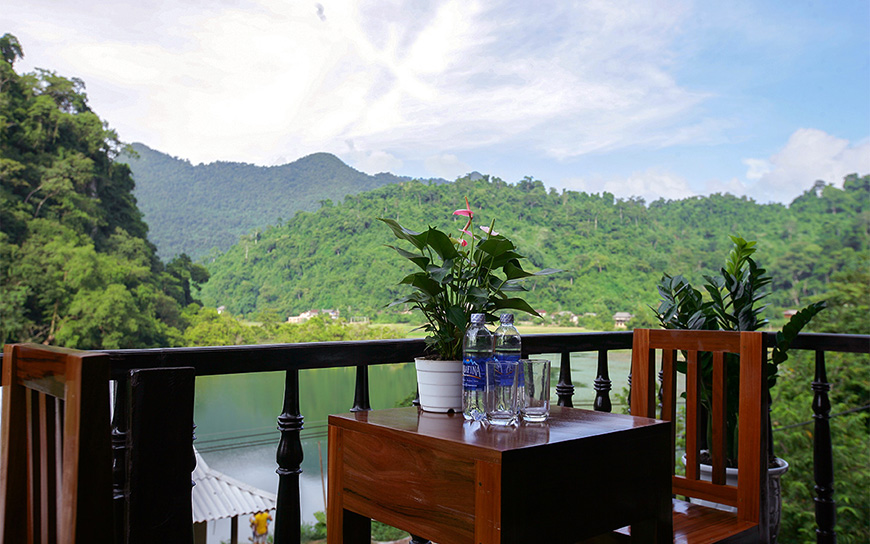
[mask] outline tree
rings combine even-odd
[[[0,39],[0,54],[5,62],[9,64],[14,64],[15,60],[24,57],[23,50],[17,38],[13,34],[5,33]]]
[[[6,33],[0,40],[0,175],[0,339],[4,341],[31,341],[89,349],[178,345],[181,340],[181,307],[191,302],[189,283],[201,284],[209,277],[203,266],[188,262],[176,269],[181,277],[173,277],[158,259],[153,245],[146,239],[147,229],[132,193],[134,185],[128,167],[114,163],[121,146],[117,136],[88,106],[84,82],[41,69],[19,76],[11,64],[23,55],[18,39]],[[176,285],[175,298],[168,295]]]

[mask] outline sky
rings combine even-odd
[[[331,152],[356,169],[372,174],[385,171],[418,178],[456,178],[474,170],[514,183],[529,175],[554,188],[656,200],[727,192],[765,202],[789,202],[820,180],[840,186],[847,173],[870,174],[870,3],[866,0],[732,0],[446,1],[149,0],[0,0],[0,32],[17,35],[26,55],[14,65],[19,73],[44,68],[85,81],[90,106],[126,142],[136,142],[194,163],[230,161],[267,165],[283,164],[316,152]]]

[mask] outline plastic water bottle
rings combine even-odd
[[[485,314],[474,312],[471,316],[471,322],[465,334],[463,348],[463,385],[462,406],[465,419],[470,420],[480,420],[485,416],[483,402],[486,383],[486,362],[492,358],[493,348],[493,339],[492,335],[485,325]]]
[[[521,338],[514,324],[514,315],[509,313],[505,313],[500,316],[500,324],[494,333],[495,341],[494,356],[497,361],[502,362],[518,362],[521,356]]]
[[[521,357],[521,338],[519,333],[514,325],[514,315],[509,313],[503,313],[500,317],[500,324],[494,334],[494,357],[497,362],[518,362]],[[519,365],[517,369],[518,374],[517,378],[518,396],[517,406],[520,411],[523,407],[523,397],[522,393],[524,386],[524,375],[523,370]]]

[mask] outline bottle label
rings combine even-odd
[[[520,352],[505,352],[495,351],[495,359],[500,362],[518,362],[520,359]]]
[[[520,352],[498,352],[498,350],[495,354],[495,359],[499,362],[518,362],[521,356]],[[517,379],[518,383],[518,388],[524,387],[524,375],[523,370],[521,365],[518,365],[518,375]]]
[[[514,382],[517,366],[518,365],[504,364],[502,360],[497,364],[492,366],[496,373],[494,380],[499,386],[508,387],[512,386]]]
[[[482,356],[478,356],[466,355],[463,361],[463,389],[467,391],[484,391],[486,384],[486,362],[490,358]]]

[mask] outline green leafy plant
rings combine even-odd
[[[706,297],[681,275],[673,276],[665,274],[657,287],[661,298],[658,307],[653,309],[662,326],[668,329],[681,329],[755,331],[768,324],[768,320],[759,317],[766,306],[758,304],[771,293],[764,288],[771,283],[770,275],[751,258],[757,249],[755,241],[748,241],[738,236],[730,236],[733,246],[719,276],[704,275]],[[788,358],[787,352],[794,338],[825,306],[825,301],[810,304],[796,313],[776,335],[776,342],[765,368],[768,391],[776,384],[778,366]],[[737,425],[737,413],[739,389],[739,357],[728,353],[725,358],[726,372],[726,433],[728,461],[733,467],[736,463]],[[701,403],[712,414],[712,355],[707,353],[701,356],[700,363],[702,386],[700,391]],[[685,373],[686,361],[677,361],[678,371]]]
[[[454,215],[466,216],[468,220],[458,237],[453,237],[434,227],[418,233],[402,226],[394,219],[378,218],[390,227],[396,238],[409,242],[416,251],[391,246],[398,254],[414,263],[420,270],[406,276],[400,283],[411,287],[413,292],[394,301],[389,306],[410,304],[422,312],[427,322],[422,328],[430,334],[426,338],[427,346],[442,360],[461,360],[462,338],[472,313],[485,313],[489,322],[495,321],[495,311],[511,309],[541,317],[524,299],[508,294],[527,291],[519,282],[528,277],[552,274],[559,270],[549,269],[533,272],[524,270],[520,262],[524,257],[516,252],[516,246],[506,237],[494,231],[494,221],[487,227],[481,227],[483,235],[472,233],[473,214],[466,198],[466,208],[454,211]]]

